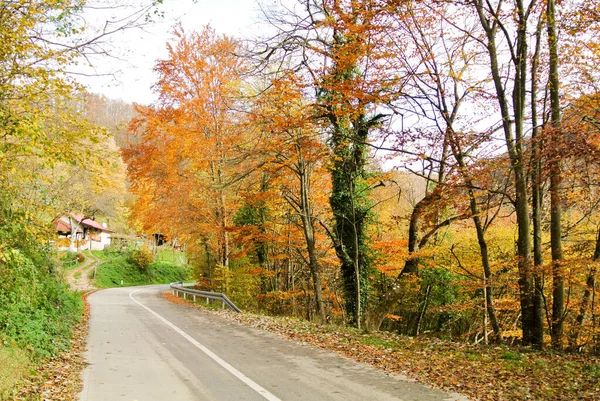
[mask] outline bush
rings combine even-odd
[[[127,258],[128,262],[135,266],[141,271],[146,271],[150,265],[153,261],[153,254],[146,248],[142,248],[138,249],[135,249],[128,252]]]

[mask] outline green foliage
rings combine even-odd
[[[583,367],[582,372],[587,375],[597,380],[600,380],[600,363],[596,363],[590,362],[591,363],[586,363]]]
[[[49,249],[42,244],[45,232],[35,227],[44,227],[29,212],[20,208],[9,199],[0,197],[0,340],[7,339],[13,341],[19,346],[30,350],[34,357],[45,357],[53,355],[68,346],[72,327],[80,318],[83,310],[83,303],[79,295],[69,292],[66,285],[56,276]]]
[[[371,188],[368,183],[369,175],[365,168],[366,164],[366,152],[365,145],[368,134],[363,121],[346,122],[340,124],[330,139],[330,146],[335,156],[331,167],[332,179],[332,192],[330,198],[330,204],[335,219],[336,253],[341,263],[341,269],[346,299],[346,307],[352,323],[357,324],[368,302],[371,267],[371,251],[366,234],[372,208],[369,196]],[[358,307],[357,286],[360,291],[360,309]],[[358,266],[358,283],[357,278],[356,266]]]
[[[64,283],[57,277],[52,252],[46,245],[54,233],[49,224],[50,216],[56,213],[51,208],[54,202],[53,194],[43,190],[48,182],[45,172],[61,165],[87,164],[97,161],[91,151],[91,144],[97,143],[104,133],[68,107],[68,101],[77,94],[76,85],[62,74],[68,64],[81,54],[83,48],[68,46],[69,36],[78,32],[78,28],[71,24],[81,21],[73,18],[80,8],[81,1],[52,1],[40,2],[3,2],[3,11],[0,16],[2,31],[0,38],[0,63],[3,67],[0,72],[0,134],[4,140],[0,143],[0,342],[6,341],[28,350],[28,357],[38,358],[51,356],[68,346],[72,327],[82,314],[83,304],[78,294],[70,293]],[[69,255],[62,262],[73,263],[79,256]]]
[[[81,94],[80,87],[66,74],[74,62],[99,40],[81,37],[86,20],[79,16],[84,2],[79,0],[52,1],[6,1],[2,3],[0,46],[0,148],[0,398],[10,398],[17,380],[27,374],[28,369],[68,347],[74,325],[82,317],[83,305],[80,295],[70,292],[57,273],[56,264],[71,265],[84,260],[83,254],[67,254],[59,260],[47,244],[56,235],[50,224],[52,217],[66,210],[73,210],[74,190],[71,182],[70,192],[61,199],[53,184],[62,184],[68,171],[75,175],[74,166],[91,170],[109,159],[99,144],[107,138],[105,130],[92,125],[72,105],[72,100]]]
[[[233,272],[227,267],[222,265],[217,265],[214,270],[214,285],[217,290],[226,293],[230,292],[230,286],[233,282],[234,276]]]
[[[547,360],[545,359],[539,358],[535,360],[535,366],[541,368],[547,368],[549,364]]]
[[[189,279],[190,275],[190,269],[187,267],[179,264],[175,264],[168,262],[153,262],[149,267],[149,273],[148,275],[154,283],[169,283],[179,281],[184,281]]]
[[[153,261],[153,255],[151,251],[144,247],[144,248],[130,250],[127,254],[127,261],[138,268],[141,271],[146,271],[150,265]]]
[[[370,345],[372,345],[379,348],[394,348],[396,344],[393,341],[387,340],[375,335],[364,335],[361,339],[360,341],[365,344]]]
[[[465,350],[462,354],[463,357],[470,361],[477,361],[481,360],[481,354],[478,353],[472,350]]]
[[[420,271],[422,281],[421,287],[425,288],[430,285],[432,286],[429,303],[431,307],[436,307],[454,304],[460,300],[459,277],[447,270],[442,268],[427,268]]]
[[[107,260],[109,256],[111,247],[103,251],[101,250],[94,250],[90,251],[92,255],[98,259],[103,260]]]
[[[261,208],[266,208],[265,203],[260,201],[258,205],[245,205],[239,208],[236,213],[233,217],[233,222],[236,226],[240,227],[247,226],[259,226],[262,222],[262,215],[265,211],[261,211]]]
[[[18,250],[4,250],[0,256],[0,304],[2,308],[0,312],[0,335],[13,341],[21,347],[31,350],[36,357],[48,357],[68,347],[72,326],[79,320],[83,310],[83,303],[78,294],[70,293],[65,284],[47,270],[36,266]]]
[[[177,251],[171,248],[163,248],[161,247],[156,253],[154,260],[158,262],[167,262],[175,264],[186,264],[187,258],[186,253],[181,251]]]
[[[466,301],[465,296],[461,292],[460,277],[444,268],[434,267],[426,267],[421,269],[419,279],[405,280],[395,284],[401,285],[404,296],[398,306],[393,312],[398,318],[394,320],[388,320],[385,326],[386,329],[409,335],[436,333],[447,339],[452,339],[460,334],[471,317],[468,311],[461,310],[458,306]]]
[[[251,269],[256,266],[251,263],[248,257],[235,259],[230,265],[230,268],[222,273],[227,279],[227,285],[225,294],[239,307],[244,310],[258,310],[260,302],[258,295],[261,291],[261,278],[259,274],[253,273]],[[215,276],[215,281],[220,280],[219,276]]]

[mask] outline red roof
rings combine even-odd
[[[70,232],[71,230],[71,228],[68,223],[65,222],[59,219],[54,222],[54,223],[56,227],[57,231],[62,232]]]
[[[84,215],[79,215],[71,214],[71,218],[77,221],[80,225],[85,227],[92,228],[105,232],[115,232],[110,230],[103,226],[99,223],[94,220],[90,219],[84,219]],[[70,232],[72,231],[71,227],[68,223],[64,221],[58,218],[54,221],[57,231],[62,232]],[[81,227],[77,227],[77,232],[82,232]]]
[[[90,227],[106,232],[114,232],[106,228],[99,223],[93,220],[89,219],[85,219],[80,223],[83,225]]]

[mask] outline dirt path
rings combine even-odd
[[[77,291],[86,291],[96,289],[90,281],[89,276],[90,272],[99,264],[100,260],[94,256],[90,253],[86,255],[86,260],[79,266],[73,269],[66,272],[66,279],[68,283],[72,290]]]

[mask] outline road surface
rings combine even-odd
[[[359,400],[417,400],[421,401],[456,400],[458,396],[431,389],[415,382],[392,376],[338,355],[307,345],[288,340],[274,334],[246,327],[218,316],[166,301],[160,295],[169,286],[147,286],[104,290],[94,293],[88,299],[91,306],[90,330],[86,358],[89,365],[83,373],[84,387],[80,395],[82,401],[136,401],[247,400],[251,401],[336,400],[344,401]]]

